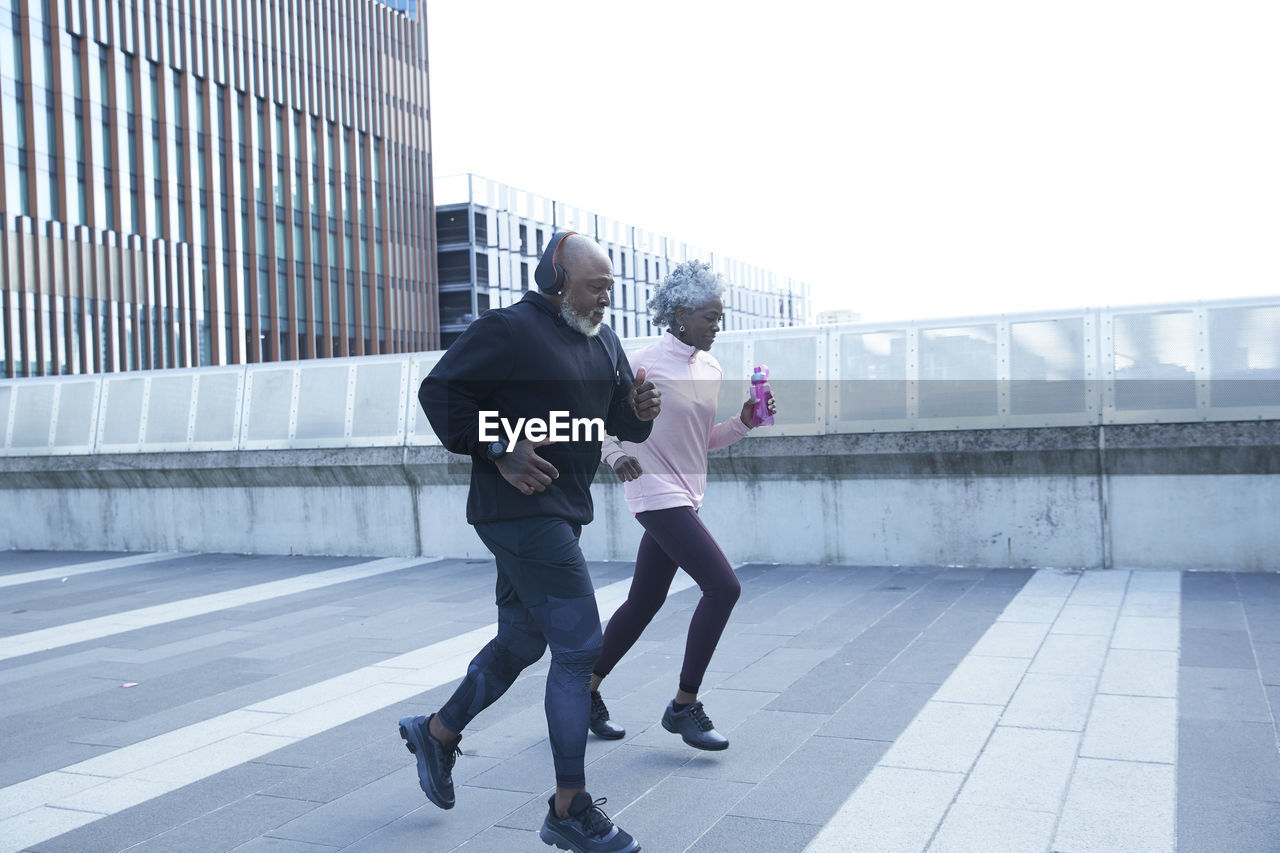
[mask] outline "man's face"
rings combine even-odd
[[[608,257],[602,251],[585,253],[565,262],[566,281],[561,294],[561,308],[567,322],[580,332],[589,336],[597,333],[605,312],[611,302],[610,295],[614,282]]]

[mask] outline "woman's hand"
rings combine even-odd
[[[754,427],[754,419],[753,414],[756,403],[755,398],[748,398],[748,400],[744,403],[740,413],[740,419],[749,429]],[[776,404],[774,396],[770,393],[766,403],[769,414],[776,415]]]
[[[625,482],[637,479],[643,472],[640,464],[637,458],[633,456],[625,455],[616,460],[612,466],[619,479]]]

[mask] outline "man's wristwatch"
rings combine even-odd
[[[485,456],[491,462],[496,464],[497,460],[507,451],[507,446],[505,441],[500,439],[486,444],[485,451]]]

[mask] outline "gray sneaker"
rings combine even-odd
[[[567,818],[559,818],[555,811],[555,795],[549,799],[549,810],[540,832],[540,838],[546,844],[575,853],[638,853],[641,848],[630,835],[613,824],[600,807],[606,802],[605,797],[593,802],[590,795],[585,792],[579,792],[573,796]]]
[[[431,801],[442,809],[452,809],[456,803],[451,773],[457,758],[462,752],[459,746],[447,747],[429,733],[429,717],[416,716],[402,718],[399,722],[399,731],[406,744],[406,748],[416,756],[420,787]]]
[[[729,740],[715,730],[713,723],[706,714],[700,701],[693,702],[681,711],[675,712],[673,700],[667,707],[663,714],[662,725],[669,732],[680,734],[685,743],[697,749],[717,751],[726,749],[729,745]]]

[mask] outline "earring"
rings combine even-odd
[[[685,325],[681,324],[678,329],[679,333],[682,334],[685,332]]]

